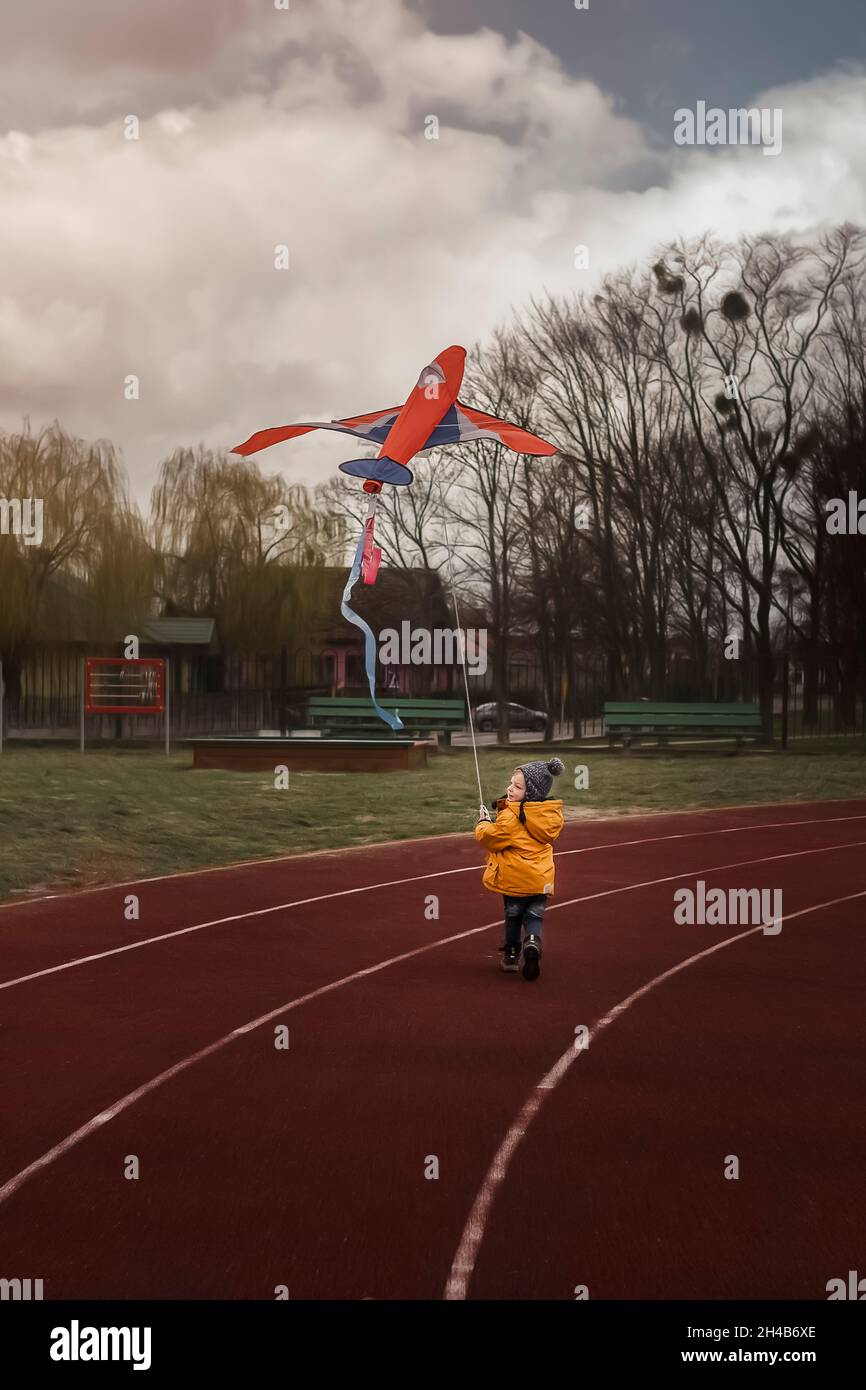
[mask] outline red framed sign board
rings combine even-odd
[[[134,659],[106,657],[87,657],[86,662],[84,711],[89,714],[161,714],[165,712],[165,661],[161,658]]]

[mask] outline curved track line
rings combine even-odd
[[[260,1027],[283,1014],[354,981],[379,972],[395,964],[502,924],[501,916],[494,921],[424,945],[331,982],[280,1006],[239,1027],[174,1065],[126,1095],[83,1125],[7,1181],[0,1189],[0,1204],[12,1196],[29,1177],[52,1162],[137,1101],[183,1071],[216,1052],[235,1039]],[[817,850],[789,853],[692,871],[687,875],[713,872],[794,857],[802,853],[814,854],[866,845],[866,841],[841,844]],[[675,880],[684,876],[676,874],[659,879],[624,886],[550,905],[548,912],[595,899]],[[865,891],[852,897],[866,896]]]
[[[475,864],[452,869],[431,872],[402,879],[360,886],[235,914],[164,933],[69,961],[0,983],[0,991],[46,976],[99,960],[212,927],[262,916],[336,898],[414,882],[425,882],[434,878],[469,872],[480,872],[483,866]],[[701,832],[684,832],[672,835],[577,848],[558,852],[557,859],[565,856],[688,838],[704,838],[750,830],[758,830],[866,819],[865,815],[809,821],[783,822],[744,827],[729,827]],[[795,851],[802,854],[824,852],[820,849]],[[583,899],[574,899],[560,906],[587,900],[602,893]],[[694,873],[709,872],[709,869],[696,869]],[[652,884],[666,880],[651,880]],[[735,864],[718,868],[741,866]],[[765,862],[760,860],[741,863]]]
[[[241,861],[195,869],[180,870],[167,874],[92,886],[63,893],[49,893],[36,898],[0,903],[0,911],[59,901],[75,900],[90,894],[107,892],[124,888],[246,868],[254,868],[333,855],[356,854],[382,848],[405,847],[458,838],[467,832],[447,832],[441,835],[348,846]],[[791,803],[759,803],[741,805],[693,808],[686,811],[650,811],[627,815],[610,816],[600,815],[595,819],[604,823],[665,817],[722,814],[744,809],[758,809]],[[698,831],[618,843],[629,845],[720,833],[734,833],[745,830],[791,825],[828,824],[837,821],[864,819],[864,814],[844,817],[823,817],[812,820],[768,823],[763,826],[728,827],[718,831]],[[835,798],[823,803],[808,804],[844,805],[863,798]],[[597,846],[559,853],[584,853],[591,849],[609,847]],[[575,820],[565,824],[587,824],[586,820]],[[448,872],[466,872],[462,869]]]
[[[533,1089],[502,1141],[487,1172],[473,1204],[454,1258],[443,1298],[449,1301],[465,1300],[469,1281],[474,1270],[495,1196],[504,1181],[513,1156],[541,1108],[547,1093],[555,1089],[583,1050],[634,1003],[663,982],[710,955],[763,929],[761,924],[713,945],[660,974],[618,1003],[591,1028],[585,1048],[577,1048],[573,1042]],[[866,896],[865,890],[784,915],[784,922]]]
[[[48,1166],[92,1133],[167,1081],[213,1054],[232,1041],[262,1026],[285,1013],[354,981],[383,970],[390,966],[444,945],[484,931],[500,923],[498,918],[496,923],[488,923],[457,935],[421,946],[329,983],[278,1007],[239,1027],[158,1074],[92,1118],[18,1173],[0,1188],[0,1205],[17,1192],[27,1179]]]

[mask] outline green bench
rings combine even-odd
[[[642,736],[653,736],[663,745],[671,738],[699,738],[712,737],[735,738],[737,747],[741,747],[746,736],[757,739],[762,736],[762,724],[759,705],[743,703],[663,703],[647,701],[605,702],[603,709],[605,732],[612,748],[620,738],[624,748],[637,745]]]
[[[444,732],[446,743],[450,745],[452,732],[465,728],[466,719],[463,699],[399,698],[380,699],[379,703],[383,709],[396,714],[403,721],[404,731],[395,731],[395,736],[426,736],[435,731]],[[368,697],[321,697],[310,697],[306,705],[307,726],[329,733],[349,730],[361,737],[371,736],[382,737],[388,728],[374,712]]]

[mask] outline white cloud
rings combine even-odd
[[[663,160],[595,85],[570,79],[552,54],[524,35],[511,44],[490,29],[459,37],[431,34],[395,0],[294,0],[288,13],[236,0],[179,6],[158,1],[148,42],[114,22],[101,37],[96,56],[80,43],[65,60],[50,45],[46,55],[53,125],[44,129],[30,106],[0,144],[1,238],[5,290],[0,291],[0,424],[14,429],[24,413],[121,444],[139,491],[152,481],[160,458],[178,443],[230,446],[261,426],[388,405],[405,397],[422,365],[447,343],[479,340],[532,294],[586,288],[604,269],[645,256],[659,240],[712,228],[724,235],[866,216],[866,161],[860,144],[866,80],[856,72],[777,90],[755,100],[784,111],[784,153],[770,161],[754,148],[713,154],[670,147]],[[261,457],[292,479],[326,476],[346,451],[338,436],[311,437]],[[20,61],[29,41],[25,34],[0,63],[0,83]],[[656,185],[628,192],[635,168],[656,169]],[[141,400],[125,402],[122,379],[130,372],[141,377]],[[575,271],[572,258],[577,242],[589,245],[592,272]],[[123,139],[123,118],[131,112],[142,116],[139,141]],[[289,245],[291,269],[274,270],[274,246]],[[424,117],[440,120],[440,140],[424,139]]]

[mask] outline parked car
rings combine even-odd
[[[542,732],[546,729],[548,716],[545,712],[531,709],[517,703],[509,703],[507,707],[509,712],[509,728],[515,731],[529,730]],[[475,712],[476,726],[480,732],[489,732],[496,730],[498,726],[498,706],[494,701],[477,706]]]

